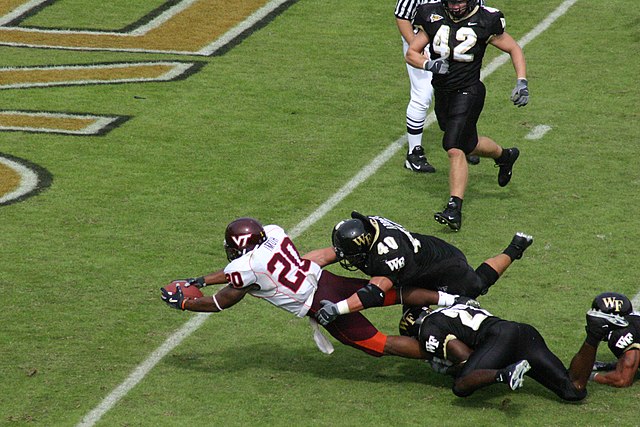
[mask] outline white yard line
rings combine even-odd
[[[172,335],[139,366],[95,408],[84,417],[78,426],[92,426],[136,385],[137,385],[158,362],[191,334],[198,329],[210,314],[198,314]],[[346,197],[359,185],[370,177],[405,145],[406,137],[405,135],[392,143],[370,163],[361,170],[349,181],[310,215],[293,228],[289,234],[294,239],[314,224]],[[562,4],[518,42],[523,47],[547,29],[571,7],[579,0],[565,0]],[[483,79],[490,75],[509,59],[507,53],[497,57],[483,69],[482,74]],[[427,118],[424,126],[428,126],[435,122],[435,116],[432,112]],[[634,298],[634,306],[640,295],[640,294]]]

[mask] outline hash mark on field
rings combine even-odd
[[[532,140],[537,140],[542,138],[546,133],[552,129],[550,126],[546,125],[536,125],[525,137],[525,139]]]
[[[92,426],[139,382],[158,362],[184,339],[200,327],[203,322],[211,314],[199,314],[177,331],[157,350],[148,358],[119,386],[106,397],[99,406],[86,415],[78,426]],[[347,183],[311,214],[292,229],[290,235],[294,239],[330,211],[359,185],[371,176],[399,150],[403,147],[407,136],[403,136],[392,143],[368,165],[361,170]],[[551,24],[565,13],[577,0],[565,0],[562,4],[531,31],[518,42],[523,47],[547,29]],[[481,75],[483,79],[491,74],[507,61],[508,55],[504,54],[494,59],[490,64],[483,69]],[[426,118],[425,127],[435,123],[435,116],[433,112]]]

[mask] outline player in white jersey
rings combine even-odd
[[[299,317],[308,316],[314,329],[314,339],[321,350],[329,354],[333,347],[320,332],[314,318],[324,301],[337,302],[356,292],[368,282],[364,279],[343,277],[324,270],[315,262],[300,256],[294,244],[281,227],[274,225],[262,226],[257,220],[250,218],[240,218],[227,225],[224,244],[229,263],[225,268],[201,277],[187,280],[189,285],[201,288],[213,284],[228,284],[213,295],[193,299],[185,298],[179,286],[173,294],[162,288],[162,298],[170,307],[184,310],[206,312],[219,312],[236,304],[247,294],[260,298]],[[423,358],[424,354],[415,340],[401,336],[388,336],[378,331],[360,312],[343,316],[325,327],[332,336],[344,344],[354,347],[374,356],[391,355],[413,358]],[[413,305],[453,303],[456,296],[424,289],[407,289],[385,294],[385,306],[402,303]]]

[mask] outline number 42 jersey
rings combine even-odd
[[[432,80],[433,87],[450,91],[462,89],[471,86],[480,80],[480,73],[482,62],[488,43],[492,37],[504,33],[506,25],[505,18],[500,10],[484,6],[478,6],[475,12],[469,15],[464,20],[453,20],[445,10],[441,2],[423,4],[417,10],[414,25],[423,30],[428,35],[430,42],[429,47],[430,59],[447,58],[449,62],[449,70],[447,74],[434,74]]]
[[[240,289],[256,284],[260,289],[248,291],[251,296],[264,299],[276,306],[294,314],[299,317],[305,316],[311,306],[322,270],[318,264],[301,258],[294,244],[282,228],[276,225],[268,225],[264,227],[267,240],[251,251],[229,263],[224,270],[225,276],[230,285],[235,288]]]

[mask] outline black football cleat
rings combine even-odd
[[[434,219],[438,222],[444,225],[448,225],[452,230],[457,231],[461,228],[462,216],[461,211],[448,205],[442,212],[436,212],[434,215]]]
[[[422,146],[417,146],[411,151],[413,152],[407,154],[405,162],[405,168],[416,172],[423,173],[433,173],[437,170],[428,162],[426,157]]]
[[[603,312],[597,309],[590,309],[586,315],[586,322],[587,324],[585,328],[587,333],[595,337],[600,340],[604,340],[612,330],[628,327],[629,323],[623,316]]]
[[[516,147],[505,149],[508,153],[508,158],[505,162],[501,163],[496,162],[496,166],[500,167],[499,168],[498,181],[500,187],[506,186],[510,181],[512,176],[512,172],[513,166],[519,156],[519,149]]]
[[[525,250],[533,244],[533,237],[521,232],[517,232],[514,236],[509,246],[515,248],[517,252],[515,259],[521,259]]]

